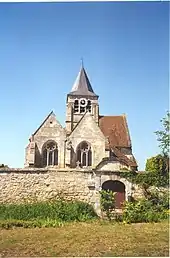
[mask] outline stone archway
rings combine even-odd
[[[105,181],[102,185],[102,189],[105,190],[109,190],[115,192],[115,208],[120,209],[122,208],[122,205],[125,200],[125,187],[124,183],[121,182],[117,180],[109,180]]]

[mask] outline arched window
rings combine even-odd
[[[83,167],[87,167],[92,165],[92,153],[91,148],[89,144],[86,142],[84,141],[82,142],[78,145],[76,155],[77,153],[76,157],[77,155],[77,162],[79,162],[80,166]]]
[[[44,168],[46,166],[51,166],[58,165],[58,151],[57,144],[53,141],[48,141],[48,142],[44,144],[42,151],[43,164]]]

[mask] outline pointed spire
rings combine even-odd
[[[85,70],[84,68],[83,59],[81,59],[81,68],[77,77],[70,93],[68,94],[71,95],[76,95],[93,96],[97,96],[94,92],[91,85]]]
[[[83,58],[81,58],[81,68],[84,68]]]

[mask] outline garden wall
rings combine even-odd
[[[98,171],[76,170],[72,170],[40,169],[31,168],[27,169],[0,169],[0,203],[20,203],[25,201],[29,202],[38,201],[43,201],[57,198],[60,196],[67,200],[80,200],[89,203],[93,205],[97,213],[100,213],[100,196],[99,192],[103,183],[108,180],[119,180],[125,184],[126,193],[126,200],[128,200],[128,196],[130,195],[136,198],[141,197],[142,193],[140,188],[131,184],[131,183],[124,178],[121,178],[116,172]]]

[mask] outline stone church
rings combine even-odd
[[[106,171],[137,170],[137,164],[132,151],[132,145],[128,128],[127,120],[125,115],[111,116],[100,115],[99,110],[99,105],[98,101],[99,97],[94,91],[83,65],[82,65],[71,91],[66,95],[66,116],[65,125],[64,129],[53,112],[48,115],[36,131],[30,137],[28,146],[26,147],[25,164],[25,168],[45,168],[52,167],[58,169],[92,170],[98,169]]]
[[[44,201],[56,199],[60,196],[67,200],[79,200],[91,204],[99,216],[101,215],[100,196],[101,189],[115,191],[115,208],[121,210],[124,202],[132,198],[136,199],[144,195],[142,190],[132,182],[128,181],[123,175],[122,171],[129,170],[137,171],[137,164],[132,152],[132,145],[125,115],[111,116],[100,115],[99,110],[98,96],[93,89],[83,65],[71,90],[66,97],[66,119],[64,129],[53,112],[50,113],[36,131],[30,137],[28,146],[26,147],[25,164],[24,168],[4,168],[0,169],[0,203],[17,203],[37,201]]]

